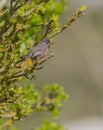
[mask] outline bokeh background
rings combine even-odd
[[[54,44],[49,52],[50,54],[51,52],[55,53],[55,57],[50,60],[44,64],[44,68],[37,73],[37,80],[33,82],[41,89],[43,85],[48,84],[58,83],[63,86],[65,90],[70,96],[68,101],[64,105],[60,113],[58,121],[63,124],[67,130],[103,130],[103,124],[102,126],[103,118],[102,120],[103,112],[103,0],[68,0],[68,4],[66,7],[66,12],[62,15],[61,20],[62,24],[66,19],[72,15],[76,8],[77,8],[84,4],[88,7],[86,12],[74,23],[66,30],[62,33],[57,36],[55,40],[55,44]],[[25,119],[21,122],[15,122],[19,130],[24,130],[22,129],[28,130],[31,128],[35,128],[41,124],[43,117],[48,117],[51,115],[44,113],[35,113],[31,116]]]

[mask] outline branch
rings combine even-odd
[[[55,33],[48,38],[51,38],[57,35],[62,32],[70,26],[73,22],[77,20],[77,18],[79,18],[84,11],[85,11],[87,7],[84,5],[82,6],[78,9],[77,9],[75,13],[72,17],[68,19],[66,23]]]
[[[48,24],[47,23],[46,28],[47,26],[45,34],[43,37],[43,38],[47,37],[48,33],[50,33],[51,28],[50,27],[53,22],[53,20],[50,20]]]
[[[1,0],[0,3],[0,10],[2,10],[6,5],[8,0]]]
[[[3,123],[0,127],[0,129],[4,130],[5,129],[6,129],[9,125],[10,127],[13,122],[13,120],[12,119],[8,119],[7,121]],[[11,113],[10,112],[10,114],[11,114]]]
[[[45,2],[41,1],[43,2],[40,2],[37,6],[32,8],[26,12],[23,16],[23,18],[25,18],[32,14],[34,12],[35,12],[39,11],[39,7]]]

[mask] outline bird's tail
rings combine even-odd
[[[20,58],[21,61],[26,60],[24,59],[29,58],[29,54],[27,54],[21,57]]]
[[[29,54],[25,54],[27,55],[22,55],[24,56],[20,57],[19,61],[16,62],[16,64],[20,63],[21,62],[27,58],[29,58]]]

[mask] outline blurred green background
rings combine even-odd
[[[54,44],[49,52],[50,53],[55,53],[55,57],[51,59],[47,62],[44,65],[43,69],[38,72],[37,74],[37,78],[34,82],[34,84],[38,86],[40,90],[43,85],[48,84],[58,83],[63,86],[70,96],[69,100],[64,105],[60,113],[59,119],[58,122],[62,123],[67,124],[74,121],[79,119],[86,118],[88,119],[92,117],[102,117],[103,115],[103,12],[103,1],[101,0],[97,1],[97,0],[74,0],[69,0],[66,9],[65,13],[62,15],[61,19],[61,23],[62,23],[70,16],[72,16],[73,12],[77,8],[84,4],[88,6],[87,10],[82,17],[81,17],[66,30],[62,33],[57,36],[55,40],[55,44]],[[49,114],[40,112],[42,113],[35,113],[31,116],[27,118],[26,118],[21,122],[16,122],[16,126],[17,125],[19,130],[24,130],[22,129],[28,130],[31,128],[35,128],[40,125],[43,118],[44,117],[50,116]]]

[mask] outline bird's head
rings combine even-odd
[[[50,40],[50,39],[46,37],[46,38],[43,39],[42,42],[47,44],[48,45],[53,44]]]

